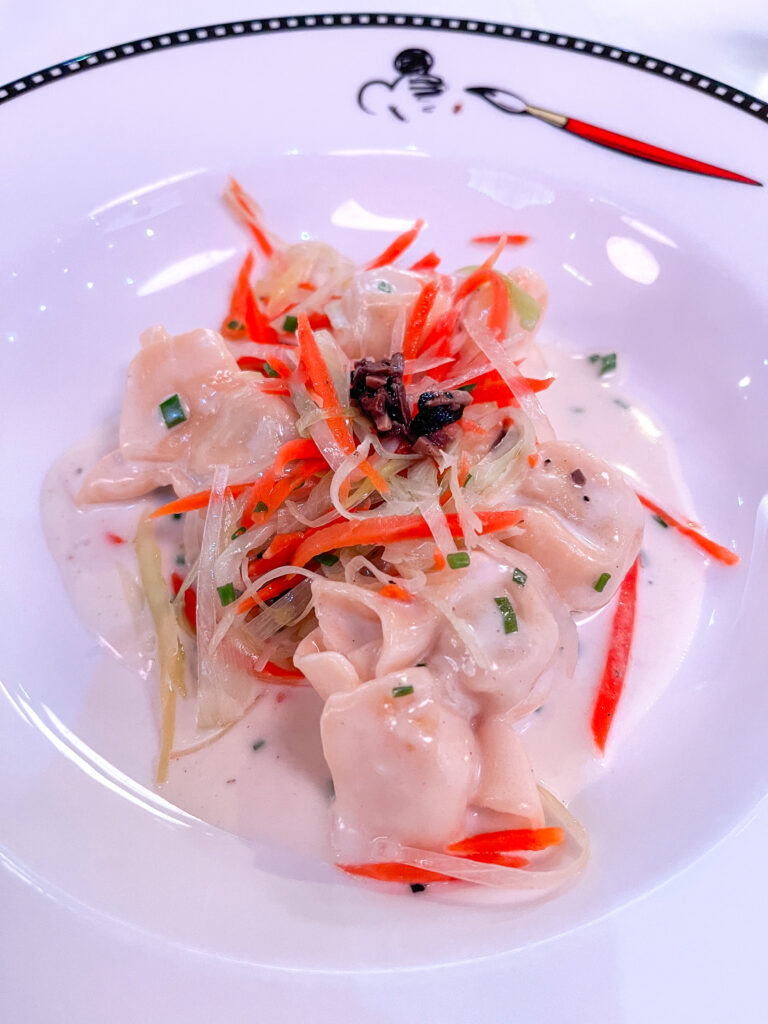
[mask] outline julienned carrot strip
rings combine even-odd
[[[735,553],[711,540],[704,535],[691,524],[683,523],[673,517],[649,499],[636,491],[639,502],[670,526],[674,527],[679,532],[688,537],[701,549],[719,561],[727,565],[734,565],[739,563],[740,559]]]
[[[321,459],[302,461],[295,469],[277,479],[273,470],[268,471],[253,491],[243,511],[242,519],[243,525],[250,526],[254,520],[254,516],[263,517],[258,521],[263,522],[270,518],[290,495],[305,481],[316,474],[327,471],[327,464]]]
[[[593,712],[591,724],[593,737],[600,752],[604,752],[608,734],[622,692],[633,639],[639,567],[639,557],[633,564],[621,584],[618,594],[618,601],[611,628],[609,645],[605,664]]]
[[[435,568],[438,572],[444,569],[446,565],[446,559],[439,547],[435,546],[433,555]]]
[[[425,520],[418,515],[384,517],[354,522],[350,521],[329,525],[306,537],[294,554],[292,564],[302,566],[318,555],[341,547],[385,543],[406,539],[427,539],[433,536]],[[485,533],[495,532],[516,525],[523,514],[518,511],[478,512]],[[453,536],[464,536],[458,514],[447,514],[448,526]]]
[[[563,829],[556,827],[545,827],[543,828],[527,828],[504,830],[477,834],[450,845],[447,849],[449,853],[469,856],[506,853],[517,851],[539,851],[562,843],[564,839]]]
[[[318,330],[323,329],[330,330],[332,326],[330,319],[326,314],[314,312],[309,314],[308,318],[310,326],[313,330]]]
[[[485,284],[490,284],[492,291],[492,300],[488,318],[488,327],[501,341],[506,333],[509,311],[509,296],[506,285],[498,273],[487,267],[480,267],[469,275],[459,286],[454,297],[454,302],[459,303],[479,287]]]
[[[425,284],[417,299],[407,324],[403,340],[403,355],[406,360],[415,358],[421,352],[421,343],[424,330],[441,283],[437,280],[433,280]]]
[[[505,235],[499,234],[495,235],[484,235],[471,237],[470,241],[475,244],[485,244],[494,245],[498,244]],[[523,234],[506,234],[506,245],[518,246],[524,244],[530,240],[530,236]]]
[[[472,394],[473,402],[477,404],[484,402],[494,402],[501,407],[508,406],[518,406],[519,404],[513,393],[498,371],[494,370],[487,373],[471,379],[461,386],[466,387],[473,385]],[[544,379],[530,378],[525,379],[532,392],[537,393],[548,389],[556,378],[549,377]]]
[[[264,232],[257,223],[256,213],[252,206],[250,198],[236,179],[230,178],[230,191],[237,206],[262,251],[267,258],[271,257],[274,252],[274,248]]]
[[[211,490],[205,490],[170,502],[156,509],[150,514],[149,518],[154,519],[171,514],[179,514],[207,507],[210,500]],[[253,482],[240,484],[232,484],[227,489],[227,493],[233,497],[237,497],[254,486]]]
[[[438,317],[421,347],[422,352],[435,348],[438,355],[447,354],[449,342],[454,330],[460,311],[458,305],[452,305],[450,309]]]
[[[379,862],[381,863],[357,864],[359,865],[342,864],[336,865],[342,870],[349,874],[378,881],[408,884],[429,884],[437,882],[443,882],[456,881],[452,877],[417,867],[413,867],[396,862]]]
[[[458,474],[458,482],[461,487],[465,485],[469,476],[469,470],[468,457],[466,452],[464,452],[461,459]]]
[[[297,575],[287,575],[277,578],[271,581],[259,590],[255,596],[248,597],[241,600],[237,608],[238,614],[242,614],[254,608],[260,601],[265,602],[279,596],[292,588],[301,577]]]
[[[258,343],[269,344],[279,343],[277,332],[270,325],[266,317],[259,309],[252,291],[249,286],[245,296],[245,320],[247,333],[251,340]]]
[[[222,325],[221,332],[225,337],[233,339],[243,337],[245,330],[245,296],[250,287],[250,277],[254,262],[254,254],[250,249],[240,268],[232,294],[230,302],[229,313]]]
[[[384,597],[405,602],[410,602],[413,598],[411,593],[404,588],[393,583],[383,585],[377,593]]]
[[[309,439],[297,439],[285,443],[279,450],[273,465],[273,471],[277,477],[282,475],[287,464],[293,461],[308,459],[319,459],[324,458],[313,440]]]
[[[419,218],[414,224],[412,228],[406,231],[399,236],[377,257],[368,264],[365,269],[370,270],[376,269],[393,263],[414,241],[423,227],[425,222],[423,219]]]
[[[442,259],[433,251],[431,251],[414,263],[409,269],[413,272],[422,272],[436,269]]]
[[[529,454],[527,458],[530,467],[533,468],[538,464],[539,458],[539,454],[535,452]]]
[[[333,437],[337,444],[345,454],[353,454],[355,447],[354,438],[342,411],[333,382],[305,313],[298,313],[296,334],[299,345],[301,361],[305,369],[312,388],[321,401],[324,412],[328,413],[326,422]],[[371,465],[367,459],[360,464],[360,469],[380,493],[386,493],[389,489],[387,483]]]

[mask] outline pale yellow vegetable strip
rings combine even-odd
[[[135,542],[141,582],[153,620],[158,641],[159,687],[161,714],[161,740],[156,779],[159,784],[166,781],[173,742],[175,723],[176,695],[186,696],[183,649],[179,641],[178,624],[169,596],[167,584],[162,574],[160,551],[154,540],[153,528],[148,519],[139,522]]]

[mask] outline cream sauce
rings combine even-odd
[[[168,781],[162,788],[164,798],[203,820],[244,837],[276,840],[295,849],[330,857],[328,811],[332,790],[319,739],[320,698],[311,689],[275,687],[255,702],[243,719],[213,742],[172,759]],[[98,432],[63,456],[49,472],[42,493],[43,522],[48,542],[78,615],[124,665],[151,679],[154,662],[154,635],[139,583],[132,542],[145,503],[78,508],[74,501],[84,474],[102,454],[116,445],[116,426]],[[655,417],[624,395],[620,372],[599,378],[597,366],[558,347],[543,345],[544,357],[558,382],[540,397],[559,437],[579,443],[622,470],[630,481],[672,511],[692,510],[668,438]],[[618,756],[634,725],[654,703],[685,657],[698,620],[704,583],[705,561],[697,550],[676,532],[662,527],[648,515],[646,520],[635,639],[625,689],[609,738],[607,762]],[[518,728],[538,778],[559,797],[566,801],[600,775],[606,764],[594,751],[589,722],[604,659],[612,606],[579,624],[579,661],[573,678],[555,686],[542,709],[525,717]],[[168,518],[158,529],[165,575],[185,569],[175,563],[181,545],[181,523]],[[178,754],[201,743],[194,724],[194,701],[180,702],[175,748]]]

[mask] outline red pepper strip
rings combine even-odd
[[[245,319],[247,334],[252,341],[265,344],[279,344],[278,334],[258,307],[252,291],[249,287],[245,296]]]
[[[500,234],[495,235],[485,235],[472,237],[470,241],[475,244],[484,244],[495,245],[499,243],[504,236]],[[511,245],[518,246],[526,243],[530,240],[530,236],[523,234],[508,234],[506,237],[506,244]]]
[[[263,673],[274,676],[282,680],[304,680],[306,676],[294,669],[288,669],[278,665],[270,661],[267,661],[262,671]]]
[[[283,474],[288,463],[298,460],[311,459],[315,460],[323,458],[322,454],[313,440],[309,439],[297,439],[285,443],[278,452],[273,465],[273,471],[276,477]]]
[[[452,877],[417,867],[413,867],[396,862],[381,862],[375,863],[352,865],[338,864],[339,868],[349,874],[384,882],[393,882],[407,884],[428,884],[439,882],[456,881]]]
[[[274,249],[265,234],[256,222],[256,215],[251,205],[250,198],[236,179],[230,178],[229,184],[231,193],[236,204],[242,213],[247,224],[265,256],[269,258],[273,255]]]
[[[425,222],[423,219],[419,218],[411,229],[407,230],[399,236],[377,257],[368,264],[364,269],[371,270],[376,269],[393,263],[414,241],[423,227]]]
[[[618,601],[611,628],[610,641],[602,677],[593,711],[591,726],[594,740],[600,752],[604,753],[608,733],[622,692],[633,639],[639,566],[639,557],[633,564],[619,587]]]
[[[440,287],[440,281],[433,280],[424,285],[415,303],[406,327],[403,342],[403,355],[406,360],[417,358],[422,348],[421,342],[424,330]]]
[[[244,356],[237,359],[238,367],[242,370],[253,371],[267,374],[266,363],[275,371],[281,379],[280,381],[275,380],[273,375],[267,382],[268,388],[267,393],[289,393],[287,386],[282,382],[290,376],[290,368],[280,360],[273,357],[268,358],[248,356]]]
[[[228,315],[223,322],[221,332],[224,337],[232,339],[244,337],[245,332],[245,301],[246,295],[250,288],[250,277],[254,262],[254,254],[250,249],[242,264],[232,293]],[[240,326],[233,328],[229,327],[230,322],[237,322]]]
[[[125,543],[125,539],[117,534],[108,530],[105,534],[105,537],[108,542],[114,545],[119,545]]]
[[[211,491],[206,490],[170,502],[156,509],[150,514],[149,519],[155,519],[170,514],[182,513],[207,507],[210,501]],[[251,483],[231,484],[226,490],[227,494],[233,497],[237,497],[257,484]]]
[[[442,259],[433,251],[431,251],[423,257],[415,262],[409,269],[413,272],[422,272],[436,269]]]
[[[298,287],[305,290],[312,292],[317,291],[316,286],[312,282],[308,281],[302,281],[298,283]]]
[[[498,273],[489,268],[480,267],[469,275],[458,288],[454,297],[454,302],[459,303],[476,289],[486,283],[490,285],[493,293],[491,305],[488,317],[488,328],[501,341],[505,336],[509,313],[509,297],[506,285]]]
[[[526,828],[505,830],[478,834],[464,839],[447,847],[448,852],[463,855],[508,853],[512,851],[538,851],[562,843],[564,839],[563,829],[556,827],[535,828],[537,829]]]
[[[333,327],[330,320],[326,314],[314,312],[309,314],[308,319],[310,327],[314,330],[324,329],[329,330]]]
[[[194,588],[190,587],[184,593],[183,599],[185,615],[192,631],[196,633],[196,594]]]
[[[473,403],[494,402],[501,408],[511,406],[518,407],[519,403],[508,385],[498,371],[494,370],[487,373],[471,379],[461,386],[465,388],[473,384],[477,385],[471,391]],[[536,393],[546,390],[554,382],[555,377],[542,378],[544,379],[525,378],[532,392]]]
[[[443,355],[448,353],[448,343],[453,333],[460,312],[457,305],[452,305],[450,309],[438,317],[421,347],[421,353],[436,347],[436,355]]]
[[[171,586],[174,597],[177,596],[180,590],[183,583],[183,577],[176,572],[171,572]]]
[[[334,550],[340,547],[386,543],[403,539],[429,539],[432,534],[425,520],[419,514],[376,518],[368,520],[350,521],[328,525],[307,536],[295,553],[291,564],[302,566],[321,553]],[[516,525],[522,517],[522,512],[516,511],[486,511],[478,513],[485,533],[495,532]],[[463,536],[462,526],[458,514],[450,514],[446,516],[452,536],[457,537]]]
[[[649,499],[636,491],[639,501],[648,509],[682,534],[688,537],[699,547],[717,560],[727,565],[734,565],[739,563],[740,559],[735,553],[711,540],[694,528],[692,524],[685,524],[674,518]]]

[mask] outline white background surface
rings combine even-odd
[[[764,920],[768,909],[768,807],[764,802],[749,822],[664,887],[605,920],[567,936],[515,954],[464,967],[390,975],[331,976],[260,972],[169,948],[111,922],[86,920],[70,913],[49,896],[31,902],[26,884],[4,873],[0,882],[0,1018],[10,1024],[62,1021],[92,1022],[119,1019],[176,1022],[285,1021],[424,1022],[599,1022],[603,1024],[740,1021],[749,1024],[768,1021],[768,981],[765,968]],[[494,2],[471,3],[471,16],[567,32],[639,50],[688,66],[768,99],[768,4],[741,0],[727,4],[647,1],[643,4]],[[319,11],[323,4],[159,0],[151,5],[114,6],[89,0],[6,2],[0,14],[0,81],[7,81],[78,53],[162,31],[245,17]],[[327,4],[329,11],[379,9],[468,16],[470,5],[449,0],[413,3],[403,0],[389,5]],[[164,978],[151,1018],[146,1016],[146,994],[142,977]],[[31,972],[18,965],[38,964],[39,988],[30,986]],[[398,990],[396,1015],[392,1009],[392,987]]]

